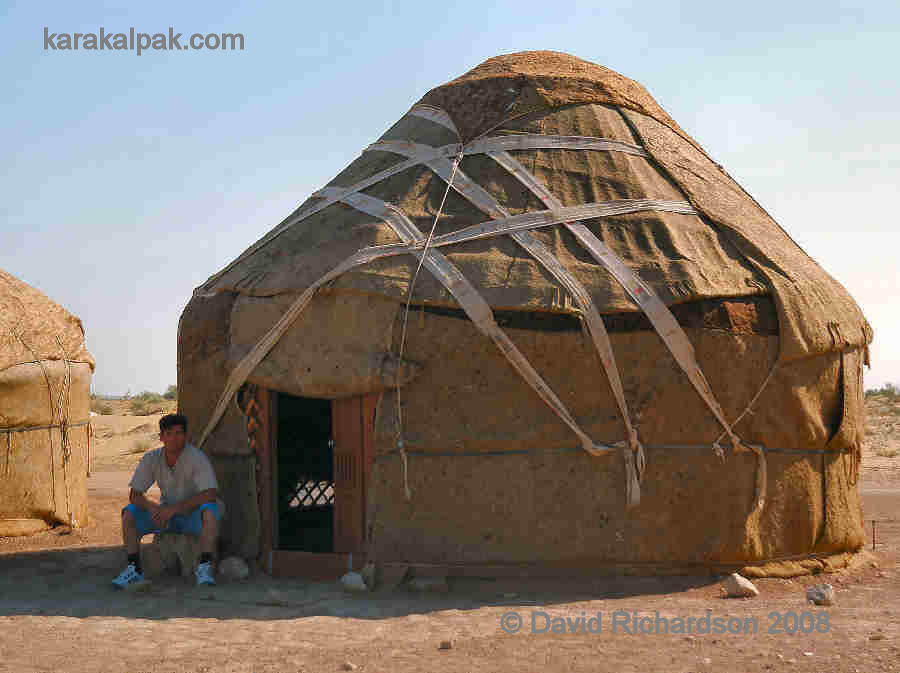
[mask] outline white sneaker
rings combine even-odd
[[[132,589],[144,585],[147,581],[142,573],[137,572],[136,568],[134,563],[129,563],[126,568],[111,582],[116,589]]]
[[[209,562],[205,562],[197,565],[195,570],[196,584],[198,585],[215,585],[216,583],[213,575],[212,564]]]

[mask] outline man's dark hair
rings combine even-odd
[[[181,414],[174,413],[163,416],[160,420],[159,425],[160,431],[161,433],[172,427],[179,425],[183,427],[185,432],[187,431],[188,423],[187,418]]]

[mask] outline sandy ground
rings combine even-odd
[[[868,406],[868,433],[860,479],[869,543],[854,568],[825,576],[756,581],[761,596],[750,599],[722,599],[718,577],[634,578],[599,577],[593,580],[452,580],[447,594],[417,594],[389,588],[365,595],[347,594],[334,584],[272,579],[254,569],[249,580],[200,589],[177,577],[158,578],[145,593],[115,592],[108,583],[124,564],[117,521],[132,470],[148,444],[153,445],[159,416],[107,416],[95,418],[97,440],[93,475],[89,481],[92,524],[82,529],[59,528],[29,538],[0,538],[0,671],[254,672],[309,671],[707,671],[900,671],[900,461],[897,426],[900,421],[900,400],[872,399]],[[805,602],[805,586],[828,581],[836,587],[837,605],[825,609]],[[707,616],[736,620],[725,633],[705,633],[698,619]],[[569,633],[545,633],[550,618],[572,619]],[[689,633],[660,632],[667,621],[673,630],[680,617]],[[502,626],[516,623],[510,612],[523,619],[521,631],[509,634]],[[599,612],[599,633],[584,632]],[[876,520],[877,547],[872,552],[872,520]],[[642,634],[634,619],[650,617]]]

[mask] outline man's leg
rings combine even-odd
[[[201,548],[203,553],[209,554],[211,558],[215,554],[217,537],[218,521],[215,512],[208,508],[203,508],[201,512],[202,521],[201,540]]]
[[[198,584],[215,584],[212,565],[215,553],[218,528],[219,509],[217,503],[207,503],[192,511],[184,523],[184,532],[189,534],[198,535],[200,539],[201,551],[195,573]]]
[[[140,539],[155,528],[149,513],[145,510],[139,508],[132,504],[128,504],[122,511],[122,532],[123,542],[128,555],[126,568],[112,583],[118,588],[123,588],[133,585],[144,583],[140,553]]]
[[[137,524],[134,513],[130,507],[125,507],[122,512],[122,532],[123,542],[129,558],[133,555],[139,553],[140,538],[138,534]]]

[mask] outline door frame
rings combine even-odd
[[[368,538],[366,509],[374,456],[374,419],[381,393],[332,400],[332,419],[347,418],[347,409],[359,405],[359,430],[349,434],[358,437],[358,445],[351,450],[360,479],[358,536],[351,536],[352,543],[347,551],[328,553],[308,552],[279,549],[278,528],[278,499],[277,390],[255,387],[252,397],[256,405],[255,414],[247,413],[248,436],[257,456],[257,486],[261,528],[261,558],[265,570],[272,576],[285,577],[302,577],[310,579],[336,579],[350,570],[360,570],[365,563]],[[335,514],[336,534],[334,543],[338,544],[337,535],[338,519],[348,514],[344,512],[338,513],[338,486],[336,482]],[[332,438],[336,440],[340,437],[333,425]],[[248,413],[253,404],[248,403]]]

